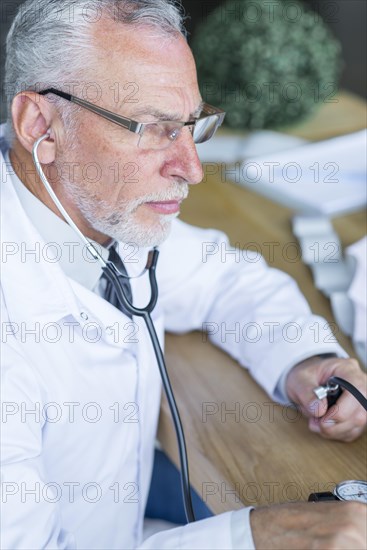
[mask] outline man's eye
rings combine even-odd
[[[180,132],[180,128],[173,128],[175,129],[170,129],[168,132],[168,138],[173,141],[175,141],[177,138]]]

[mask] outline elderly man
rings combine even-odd
[[[1,140],[5,161],[1,189],[3,232],[2,267],[3,377],[3,450],[2,547],[7,549],[72,548],[88,549],[157,548],[364,548],[366,508],[356,503],[294,504],[236,511],[157,533],[143,541],[143,518],[150,483],[161,390],[160,378],[144,322],[108,301],[101,267],[85,250],[46,191],[32,162],[32,150],[39,137],[38,158],[55,193],[77,227],[98,247],[103,259],[119,254],[129,274],[134,305],[141,306],[149,299],[150,289],[146,277],[135,278],[144,266],[148,247],[162,245],[158,270],[160,297],[152,317],[161,342],[164,329],[178,332],[200,328],[205,321],[276,322],[272,342],[264,335],[252,347],[243,342],[234,347],[212,339],[239,360],[275,400],[297,402],[309,419],[309,428],[327,438],[353,440],[363,432],[367,418],[350,396],[342,395],[330,424],[324,402],[315,410],[312,389],[333,375],[344,376],[363,391],[367,380],[354,360],[348,359],[337,343],[327,343],[325,321],[312,315],[294,283],[286,275],[268,268],[264,262],[222,262],[214,255],[202,262],[202,242],[227,242],[218,231],[204,231],[175,220],[191,185],[201,182],[202,171],[195,144],[211,136],[222,119],[218,110],[206,108],[199,93],[194,60],[185,40],[180,10],[170,0],[28,0],[21,8],[8,35],[6,81],[9,109],[7,140]],[[295,320],[303,329],[297,346],[281,340],[281,326]],[[320,343],[313,342],[313,323],[320,324]],[[76,105],[76,98],[85,99],[84,105]]]

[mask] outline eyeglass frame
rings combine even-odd
[[[43,96],[49,94],[53,94],[78,105],[125,129],[142,137],[144,132],[144,128],[148,125],[163,123],[176,123],[181,125],[180,132],[184,126],[192,126],[191,134],[193,135],[195,126],[197,122],[214,115],[218,116],[218,121],[211,137],[212,137],[223,122],[226,112],[218,108],[206,103],[203,103],[202,108],[202,112],[199,117],[187,122],[181,121],[162,121],[140,122],[112,112],[73,95],[53,88],[49,88],[37,93]],[[173,143],[177,138],[171,141]]]

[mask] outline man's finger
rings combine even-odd
[[[326,398],[321,399],[323,400],[315,399],[314,393],[312,397],[305,404],[306,416],[316,418],[321,418],[327,413],[328,409],[328,403]]]
[[[365,411],[349,398],[342,403],[337,402],[322,418],[310,418],[309,423],[309,429],[313,432],[318,433],[323,437],[329,439],[336,439],[344,441],[352,441],[362,434],[366,425],[366,415]]]

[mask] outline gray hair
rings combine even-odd
[[[5,82],[4,88],[7,105],[7,137],[10,142],[14,137],[11,113],[12,100],[17,93],[27,90],[37,92],[51,86],[73,94],[79,79],[87,76],[92,64],[94,51],[91,37],[93,25],[104,17],[123,24],[132,26],[149,25],[160,35],[165,36],[179,33],[186,37],[183,10],[179,0],[27,0],[19,9],[7,37],[6,48]],[[79,108],[53,96],[52,101],[58,110],[65,126],[72,133],[75,112]],[[70,89],[64,88],[67,82]],[[62,109],[58,108],[62,101]]]

